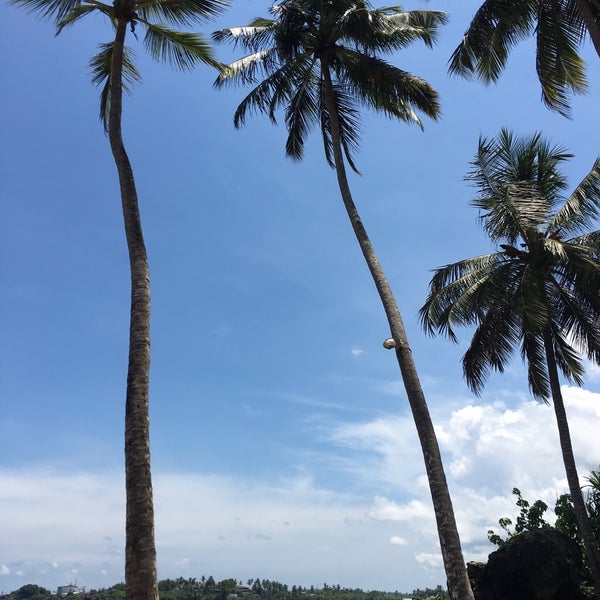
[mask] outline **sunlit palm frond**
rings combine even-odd
[[[538,75],[542,88],[542,99],[548,107],[566,116],[570,114],[569,93],[582,93],[586,91],[587,85],[585,70],[585,63],[578,53],[578,46],[581,45],[583,30],[580,17],[574,20],[573,16],[579,13],[567,11],[566,3],[559,0],[555,0],[551,2],[540,2],[538,11],[536,35],[536,66]]]
[[[106,132],[108,126],[108,120],[110,109],[110,77],[112,68],[113,46],[113,42],[100,45],[100,51],[90,59],[90,66],[92,74],[92,83],[97,86],[102,86],[100,100],[100,110],[99,117],[103,124]],[[129,47],[124,47],[123,52],[122,81],[123,91],[130,93],[132,85],[141,81],[141,77],[134,64],[133,59],[133,52]]]
[[[423,41],[426,45],[431,47],[436,40],[439,28],[449,20],[445,12],[437,11],[405,11],[400,7],[385,7],[373,10],[359,10],[347,11],[338,22],[340,33],[340,39],[342,43],[347,39],[362,50],[381,53],[386,53],[406,47],[417,40]]]
[[[550,225],[553,228],[562,230],[567,234],[577,233],[583,229],[589,227],[593,220],[597,218],[600,213],[600,158],[595,161],[591,170],[579,184],[561,208],[556,214]]]
[[[504,241],[512,246],[520,240],[527,240],[530,236],[535,234],[540,226],[544,224],[548,216],[548,207],[544,197],[539,193],[534,184],[528,181],[523,181],[499,186],[497,192],[491,197],[479,197],[472,201],[473,206],[483,211],[480,215],[479,219],[487,235],[494,241]]]
[[[214,83],[215,87],[219,88],[229,84],[236,84],[240,85],[253,84],[257,83],[259,74],[269,77],[279,69],[279,64],[276,48],[269,48],[244,57],[228,65],[222,65],[219,69],[219,75]]]
[[[505,67],[508,55],[513,46],[530,35],[534,29],[538,0],[523,0],[516,2],[509,0],[486,0],[475,14],[461,42],[452,55],[449,62],[449,73],[468,77],[475,76],[486,82],[495,82]]]
[[[549,145],[538,133],[531,136],[517,137],[504,128],[497,137],[492,139],[480,138],[477,153],[467,177],[478,188],[479,194],[472,204],[483,212],[481,218],[484,228],[493,240],[505,240],[512,245],[520,238],[527,238],[527,231],[536,231],[549,223],[554,204],[560,197],[560,192],[566,187],[566,179],[557,168],[560,163],[571,157],[562,147]]]
[[[146,34],[144,38],[144,44],[149,54],[156,60],[165,62],[181,70],[188,70],[194,68],[199,62],[218,68],[220,64],[214,57],[212,48],[205,38],[196,33],[174,31],[164,26],[139,20],[146,26]]]
[[[203,23],[220,14],[226,9],[229,4],[228,0],[143,0],[136,3],[135,9],[138,16],[144,21],[163,23],[174,26],[178,26],[189,27],[198,23]]]
[[[225,42],[231,43],[235,46],[240,46],[249,51],[254,52],[258,52],[273,44],[274,29],[276,25],[274,21],[263,19],[253,21],[253,24],[243,27],[237,27],[227,28],[213,32],[212,37],[213,40],[220,43]]]

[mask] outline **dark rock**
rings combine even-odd
[[[489,555],[488,563],[468,563],[467,569],[476,600],[577,600],[581,598],[576,581],[576,571],[581,568],[582,559],[579,547],[565,535],[551,528],[522,533],[510,539],[503,547]]]

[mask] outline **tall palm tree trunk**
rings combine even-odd
[[[353,201],[346,174],[340,139],[340,127],[335,105],[334,90],[326,57],[321,57],[324,86],[324,99],[329,116],[334,160],[340,192],[354,232],[375,284],[386,314],[396,349],[396,354],[421,446],[432,498],[438,533],[450,596],[451,600],[474,600],[466,570],[454,513],[435,432],[418,376],[400,313],[394,296]]]
[[[158,600],[153,500],[150,461],[149,432],[150,305],[150,290],[148,261],[143,237],[133,170],[124,147],[121,129],[122,99],[122,72],[124,41],[127,26],[131,18],[131,7],[127,1],[118,6],[115,1],[117,28],[113,49],[110,89],[109,139],[119,177],[124,221],[131,271],[131,297],[130,332],[125,421],[126,520],[125,577],[127,600]]]
[[[600,16],[596,7],[592,8],[592,3],[588,0],[575,0],[575,4],[581,15],[584,21],[591,40],[598,55],[600,58],[600,21],[599,23]]]
[[[571,440],[570,432],[562,395],[552,340],[550,332],[546,332],[544,336],[544,343],[550,383],[553,404],[556,417],[561,448],[570,494],[586,555],[586,559],[592,575],[596,595],[600,600],[600,564],[597,545],[593,533],[592,525],[582,495]]]

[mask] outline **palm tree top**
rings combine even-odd
[[[8,0],[12,4],[21,6],[31,13],[54,22],[57,36],[65,28],[74,24],[91,13],[101,13],[116,26],[117,20],[124,18],[129,22],[133,33],[139,24],[145,31],[143,41],[145,48],[152,58],[181,70],[189,70],[201,62],[217,68],[221,64],[215,59],[210,45],[201,34],[171,29],[174,27],[189,27],[195,24],[206,22],[224,10],[229,5],[229,0],[116,0],[111,4],[95,0]],[[106,130],[110,105],[110,88],[109,83],[112,64],[113,42],[100,45],[99,51],[90,62],[93,83],[101,87],[100,117]],[[131,50],[125,46],[123,61],[123,90],[129,91],[132,84],[141,80],[141,76],[135,67]]]
[[[215,85],[219,87],[232,83],[255,86],[242,102],[234,115],[235,127],[242,126],[250,112],[263,112],[275,123],[277,110],[286,106],[285,117],[289,135],[285,152],[295,160],[302,158],[306,134],[316,125],[320,125],[328,162],[333,167],[328,116],[323,101],[325,71],[332,79],[344,150],[350,166],[356,170],[351,155],[358,145],[359,106],[369,107],[390,117],[422,126],[418,111],[433,119],[439,117],[440,109],[436,91],[424,80],[394,66],[382,58],[420,39],[429,47],[435,42],[438,27],[447,21],[446,13],[438,11],[404,11],[399,5],[372,9],[367,0],[284,0],[270,7],[271,18],[256,18],[247,26],[222,29],[212,35],[217,42],[227,41],[248,51],[248,55],[222,68]]]
[[[456,326],[476,326],[470,346],[463,358],[463,369],[468,384],[474,392],[480,393],[491,370],[503,372],[511,357],[513,348],[520,346],[523,359],[527,361],[530,387],[536,397],[547,399],[550,393],[546,361],[545,335],[551,337],[557,365],[566,378],[580,384],[584,370],[579,355],[583,354],[600,364],[600,230],[591,230],[600,214],[600,159],[596,160],[591,170],[568,197],[563,196],[568,183],[559,168],[572,156],[559,146],[552,146],[538,134],[518,137],[503,129],[495,139],[481,138],[468,178],[479,190],[473,205],[480,210],[480,220],[486,233],[497,246],[496,252],[467,259],[436,269],[430,283],[430,293],[420,312],[421,321],[428,334],[440,332],[457,342]]]

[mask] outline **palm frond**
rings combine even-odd
[[[189,27],[196,24],[206,22],[222,13],[229,5],[229,0],[143,0],[136,3],[135,9],[138,16],[141,20],[149,22],[159,22],[174,26],[178,26]]]
[[[213,32],[212,39],[216,42],[221,43],[226,42],[231,43],[236,47],[238,45],[251,52],[258,52],[269,46],[273,45],[274,32],[276,25],[275,21],[264,19],[258,19],[248,26],[227,28]]]
[[[476,13],[464,35],[463,39],[452,55],[449,62],[449,73],[468,77],[475,76],[486,82],[496,82],[505,66],[510,51],[516,44],[529,36],[534,30],[537,4],[537,0],[524,0],[517,2],[510,0],[486,0]]]
[[[430,334],[437,332],[443,333],[453,341],[458,342],[453,327],[457,325],[462,326],[467,326],[475,324],[481,319],[485,311],[485,306],[475,300],[481,288],[489,282],[499,263],[503,258],[497,253],[471,258],[436,269],[429,285],[429,292],[426,302],[419,312],[421,323],[426,332]]]
[[[565,233],[570,234],[578,232],[587,227],[597,218],[600,213],[600,158],[597,158],[591,170],[579,184],[562,207],[556,214],[550,225],[554,229],[564,230]]]
[[[447,14],[440,11],[427,11],[423,10],[405,11],[399,6],[386,7],[370,10],[358,7],[354,10],[348,10],[338,21],[339,39],[342,44],[347,40],[354,46],[371,53],[387,53],[406,47],[419,39],[427,45],[431,47],[436,40],[439,28],[448,22]]]
[[[523,360],[527,365],[528,381],[529,387],[533,395],[547,403],[551,394],[546,360],[546,356],[543,339],[539,333],[534,333],[525,326],[523,329],[523,335],[521,343],[521,356]]]
[[[144,40],[145,47],[154,60],[165,62],[181,70],[189,70],[193,68],[200,62],[217,68],[221,65],[214,57],[211,46],[200,34],[187,32],[178,32],[161,25],[152,24],[147,21],[140,19],[146,28],[146,34]]]
[[[483,212],[480,218],[486,231],[492,240],[505,240],[513,245],[520,237],[525,239],[529,232],[537,232],[550,221],[552,209],[567,181],[558,169],[558,164],[572,156],[558,146],[551,146],[537,134],[531,136],[517,137],[504,128],[496,138],[491,139],[480,137],[478,150],[467,177],[478,189],[480,195],[471,203]]]
[[[273,123],[276,123],[276,113],[279,107],[292,97],[294,93],[294,84],[298,70],[303,72],[304,62],[310,60],[310,57],[305,57],[305,61],[284,64],[259,83],[240,103],[234,115],[234,124],[237,128],[244,124],[248,114],[254,112],[260,112],[267,115]],[[254,68],[247,65],[241,65],[238,70],[235,66],[239,61],[223,69],[216,84],[221,85],[229,79],[243,76],[244,68]]]
[[[588,89],[585,72],[585,63],[578,53],[577,48],[582,42],[584,29],[578,11],[569,11],[566,1],[556,0],[552,2],[539,2],[536,36],[536,67],[542,90],[542,99],[547,106],[565,116],[570,115],[569,93],[583,93]]]
[[[42,18],[54,21],[57,25],[65,19],[69,13],[81,5],[81,0],[8,0],[9,3],[22,7],[29,12],[37,15]]]
[[[259,74],[263,74],[268,77],[272,74],[276,72],[279,66],[276,48],[269,48],[244,57],[228,65],[222,65],[219,70],[219,75],[214,84],[217,88],[223,87],[228,84],[235,84],[244,85],[257,83]]]
[[[72,9],[62,20],[57,23],[56,35],[60,34],[65,27],[71,26],[77,22],[82,18],[96,11],[100,11],[111,20],[114,12],[113,7],[99,2],[97,2],[92,5],[87,4],[78,6]]]
[[[578,351],[569,343],[566,338],[560,330],[555,330],[552,336],[554,353],[558,369],[569,382],[574,383],[579,386],[583,384],[583,378],[585,370]]]
[[[422,128],[422,124],[417,112],[418,111],[435,120],[441,115],[437,92],[423,79],[391,65],[381,59],[348,49],[340,49],[337,54],[334,66],[338,80],[349,87],[357,101],[370,108],[402,121],[416,124]]]
[[[463,371],[467,384],[474,393],[480,394],[491,371],[503,373],[521,336],[520,315],[514,312],[510,303],[506,298],[499,297],[497,303],[487,312],[477,328],[469,346],[462,359]]]
[[[588,358],[596,363],[600,362],[600,296],[597,292],[589,294],[587,289],[583,294],[581,286],[563,286],[561,282],[551,281],[553,303],[553,330],[568,339],[573,346],[573,352],[585,354]],[[582,374],[575,359],[563,356],[564,364],[560,367],[564,375],[573,379]],[[569,366],[573,362],[574,375],[569,375]],[[562,350],[563,354],[569,350]]]
[[[100,51],[90,59],[90,66],[92,74],[92,83],[96,86],[102,86],[100,98],[100,106],[99,117],[104,126],[105,131],[107,131],[108,125],[108,119],[110,111],[110,78],[112,70],[113,43],[100,44]],[[141,77],[134,64],[133,59],[133,51],[126,46],[123,49],[122,82],[123,90],[127,93],[131,93],[131,87],[134,83],[141,82]]]
[[[295,91],[290,99],[285,111],[285,121],[288,132],[288,137],[286,143],[286,155],[296,160],[301,160],[303,156],[306,137],[315,124],[319,122],[320,114],[319,87],[313,70],[316,62],[314,58],[307,63],[304,75],[296,80]]]
[[[585,246],[589,251],[592,258],[596,260],[600,260],[600,231],[595,231],[583,234],[575,238],[570,239],[569,242],[570,244]]]
[[[355,106],[353,95],[343,86],[334,83],[333,88],[336,113],[340,131],[340,140],[345,157],[351,169],[358,174],[360,173],[353,159],[354,153],[358,150],[360,126],[359,121],[359,114]],[[330,116],[324,98],[324,89],[320,83],[320,95],[321,129],[326,159],[329,165],[334,169],[335,165],[333,154],[333,142],[331,134],[331,125]]]

